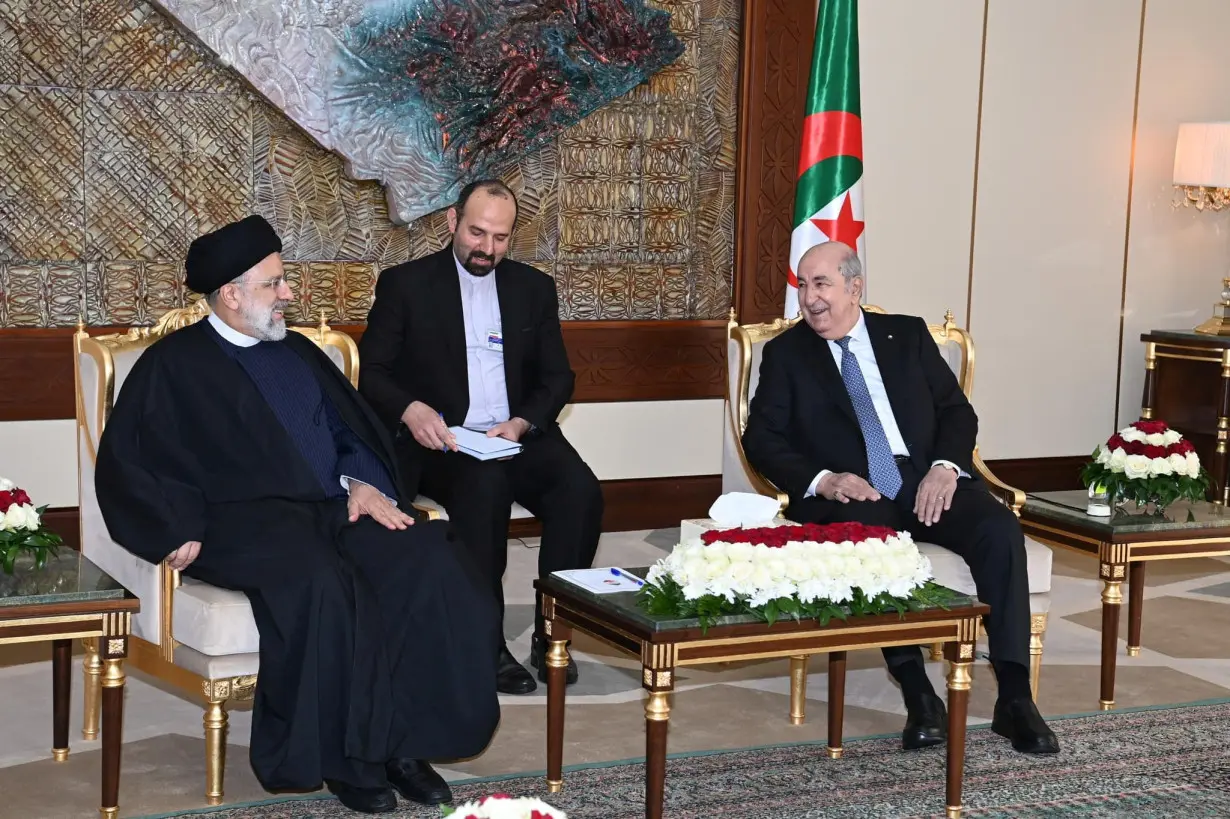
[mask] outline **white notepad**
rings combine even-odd
[[[455,438],[460,451],[479,460],[489,460],[510,457],[520,453],[522,448],[521,444],[498,437],[488,437],[485,432],[476,431],[460,426],[449,427]]]
[[[606,567],[600,568],[555,571],[553,575],[568,582],[598,594],[632,591],[636,591],[643,587],[645,581],[620,568]]]

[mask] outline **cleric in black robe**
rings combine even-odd
[[[311,340],[287,330],[282,312],[293,296],[283,274],[280,240],[266,221],[255,215],[195,240],[187,257],[187,287],[208,297],[213,312],[207,319],[168,335],[143,353],[127,378],[101,438],[96,475],[97,495],[109,532],[119,544],[152,563],[166,559],[190,577],[248,595],[260,635],[260,662],[250,750],[254,771],[268,790],[310,790],[324,783],[350,808],[372,813],[396,809],[395,787],[406,798],[432,805],[452,799],[447,784],[425,761],[473,756],[484,749],[497,727],[496,656],[502,639],[495,600],[485,584],[477,582],[443,522],[413,522],[386,433],[348,380]]]

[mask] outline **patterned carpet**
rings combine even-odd
[[[1064,752],[1051,757],[1030,757],[1013,752],[1007,743],[984,727],[969,731],[965,784],[966,817],[1218,817],[1230,814],[1230,703],[1217,703],[1083,716],[1054,721]],[[665,815],[671,819],[845,819],[944,816],[944,752],[940,749],[904,754],[895,736],[847,742],[845,759],[830,761],[818,743],[676,757],[668,762]],[[643,816],[644,771],[639,761],[586,767],[566,772],[564,793],[548,796],[541,775],[456,783],[455,796],[461,801],[496,792],[543,798],[568,813],[570,819],[630,819]],[[316,797],[163,815],[215,819],[319,819],[354,816],[334,800]],[[413,807],[404,802],[396,817],[439,817],[439,810]],[[574,735],[569,743],[585,741]]]

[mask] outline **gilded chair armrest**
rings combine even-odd
[[[425,520],[429,521],[440,520],[440,514],[438,510],[417,504],[411,504],[412,508],[422,515]]]
[[[174,655],[175,641],[173,635],[173,613],[174,591],[182,584],[181,572],[172,568],[165,559],[158,565],[161,594],[161,609],[159,613],[159,653],[167,661],[173,661]]]
[[[981,457],[976,446],[973,455],[973,467],[978,474],[989,485],[990,491],[1010,508],[1019,517],[1021,509],[1025,505],[1026,496],[1023,491],[1007,484],[998,478],[990,469]]]

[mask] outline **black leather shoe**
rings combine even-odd
[[[518,663],[506,646],[502,646],[500,650],[497,673],[497,691],[504,694],[521,695],[530,693],[536,690],[537,685],[532,675],[525,667]]]
[[[547,680],[547,673],[548,667],[545,661],[546,654],[549,649],[549,644],[545,638],[533,637],[533,647],[529,661],[532,667],[536,668],[538,680],[545,684]],[[579,669],[570,652],[566,676],[566,685],[575,684],[579,678]]]
[[[451,802],[453,798],[450,788],[443,778],[426,762],[409,759],[395,759],[386,764],[386,771],[389,782],[405,799],[422,804],[432,806]]]
[[[907,703],[907,721],[902,734],[902,746],[904,750],[916,750],[941,744],[947,740],[947,714],[944,702],[934,694],[925,694],[913,707]]]
[[[391,788],[365,788],[352,786],[338,781],[327,780],[326,784],[329,791],[334,794],[343,805],[353,811],[364,813],[387,813],[397,810],[397,802],[395,794]]]
[[[1055,735],[1047,725],[1032,700],[1026,697],[1020,697],[1005,701],[1001,699],[997,701],[993,714],[992,731],[1010,740],[1014,749],[1023,753],[1057,753],[1060,746]]]

